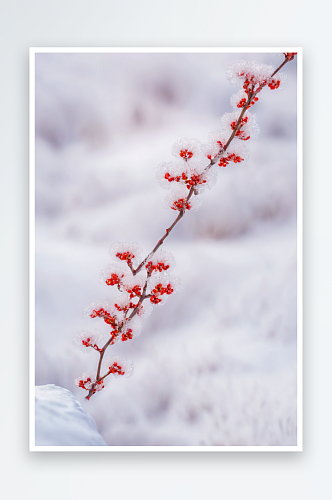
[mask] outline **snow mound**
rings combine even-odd
[[[94,419],[85,411],[70,391],[61,387],[51,384],[35,387],[35,410],[36,416],[35,421],[36,431],[35,446],[106,446],[105,442],[99,433]]]

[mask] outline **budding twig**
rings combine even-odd
[[[187,205],[193,194],[199,194],[196,188],[208,170],[220,160],[219,165],[225,166],[230,159],[225,157],[225,161],[223,165],[221,161],[225,153],[245,122],[244,117],[247,110],[252,105],[258,100],[257,95],[265,85],[269,85],[272,89],[279,87],[280,81],[276,84],[271,78],[278,73],[281,68],[294,58],[295,53],[285,53],[285,59],[273,73],[267,79],[263,80],[246,80],[244,87],[247,97],[240,100],[238,107],[242,107],[239,117],[231,123],[232,131],[226,143],[221,144],[219,152],[214,157],[208,156],[210,162],[204,169],[200,175],[196,175],[195,180],[191,179],[187,186],[189,189],[187,196],[181,198],[182,205],[177,204],[176,209],[180,211],[172,224],[167,228],[164,235],[158,241],[152,250],[141,262],[134,270],[132,262],[133,255],[129,252],[117,254],[121,260],[126,260],[128,266],[133,276],[136,276],[146,264],[147,272],[143,287],[143,282],[134,287],[130,291],[130,297],[139,297],[137,304],[130,303],[127,309],[118,309],[124,311],[123,320],[119,321],[109,314],[102,309],[92,317],[104,317],[105,321],[112,325],[114,329],[111,337],[100,350],[98,346],[87,343],[85,345],[90,346],[99,352],[99,359],[96,377],[89,390],[87,400],[96,392],[97,385],[112,373],[124,374],[119,365],[115,367],[116,363],[110,367],[108,371],[105,375],[101,376],[101,370],[103,358],[107,349],[123,331],[124,327],[138,314],[142,307],[144,300],[149,299],[154,303],[161,302],[154,293],[173,293],[172,286],[159,284],[151,293],[147,293],[147,286],[152,273],[153,268],[148,266],[147,261],[151,267],[153,265],[150,261],[174,228],[183,217],[187,209],[191,208]],[[186,149],[180,152],[186,163],[190,159],[193,154]],[[237,157],[231,161],[240,161],[244,159]],[[84,381],[80,381],[80,387],[85,388]],[[242,135],[242,139],[247,140],[250,136],[246,137]],[[122,292],[119,280],[117,286]],[[131,307],[134,310],[127,316]],[[167,173],[168,180],[175,180],[169,178]],[[127,330],[123,333],[126,334]]]

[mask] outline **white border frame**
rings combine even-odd
[[[54,451],[58,452],[69,451],[109,452],[120,451],[187,452],[197,451],[202,452],[235,452],[239,451],[250,452],[283,452],[288,451],[299,452],[303,451],[303,121],[303,51],[301,47],[176,47],[39,47],[30,47],[29,98],[30,113],[29,118],[29,162],[30,166],[29,187],[30,191],[29,200],[29,325],[30,354],[29,366],[29,451]],[[297,428],[297,445],[293,446],[35,446],[35,396],[34,392],[35,382],[35,53],[42,53],[256,53],[262,53],[297,52],[297,182],[297,253],[298,257],[297,266]]]

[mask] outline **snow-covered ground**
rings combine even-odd
[[[35,391],[35,446],[106,446],[105,442],[99,433],[95,422],[91,416],[85,411],[69,390],[51,384],[43,386],[36,386]]]
[[[254,108],[261,131],[259,138],[249,142],[250,156],[247,165],[235,164],[220,169],[217,185],[202,195],[203,204],[198,212],[187,213],[165,243],[164,248],[173,253],[177,264],[175,272],[182,279],[182,289],[144,321],[141,337],[113,346],[112,353],[133,360],[135,370],[132,378],[112,380],[107,388],[86,401],[84,391],[73,384],[75,378],[96,368],[98,356],[95,351],[88,357],[73,347],[72,338],[77,331],[97,327],[108,335],[107,326],[82,318],[82,310],[91,302],[108,297],[111,292],[98,282],[99,272],[110,262],[107,248],[116,241],[138,241],[147,254],[174,219],[174,212],[163,208],[162,201],[167,193],[157,183],[155,172],[159,162],[171,160],[170,148],[175,141],[183,136],[205,141],[209,132],[218,128],[222,113],[232,111],[228,99],[239,89],[231,87],[225,76],[227,65],[245,58],[279,65],[282,56],[263,54],[124,54],[39,54],[36,59],[36,385],[55,384],[70,390],[96,421],[99,431],[108,445],[189,445],[296,445],[297,426],[296,388],[297,384],[296,233],[296,61],[287,64],[288,85],[276,91],[264,90]]]

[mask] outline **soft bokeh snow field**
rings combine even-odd
[[[217,185],[202,194],[202,205],[198,212],[188,212],[162,246],[176,257],[176,274],[182,279],[182,289],[144,321],[142,334],[137,339],[117,344],[108,350],[107,355],[116,354],[133,361],[135,368],[133,378],[112,380],[107,388],[86,401],[85,392],[74,385],[75,378],[96,368],[98,359],[96,351],[87,357],[73,346],[72,339],[78,330],[96,328],[108,334],[107,325],[100,320],[84,320],[81,312],[91,302],[111,296],[113,292],[99,282],[99,272],[111,262],[107,250],[115,241],[138,241],[147,255],[176,216],[175,211],[164,209],[162,202],[167,193],[157,183],[156,168],[161,161],[172,161],[170,149],[174,142],[183,137],[206,141],[209,131],[219,128],[221,114],[232,111],[229,99],[240,87],[232,87],[225,76],[227,66],[243,59],[279,65],[284,56],[272,54],[48,54],[36,54],[36,385],[54,384],[70,390],[95,420],[99,431],[109,446],[288,446],[297,444],[297,334],[296,285],[297,281],[296,164],[296,60],[286,65],[287,85],[277,90],[264,89],[254,109],[261,131],[258,138],[248,142],[250,157],[246,165],[234,164],[219,169]]]

